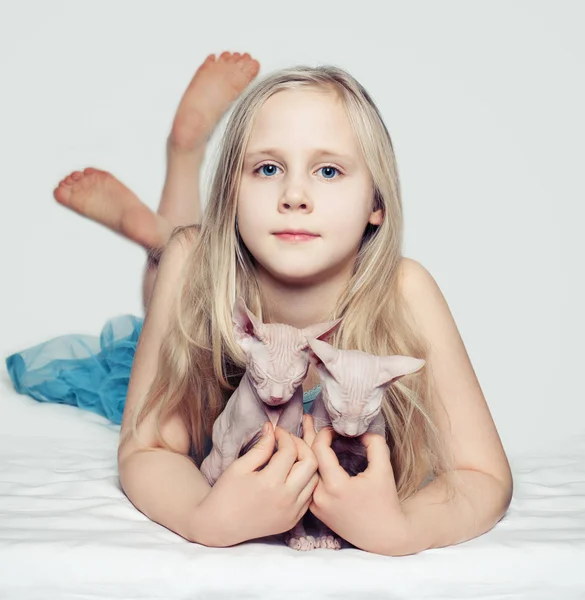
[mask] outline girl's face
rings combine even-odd
[[[359,148],[358,143],[342,103],[336,94],[328,90],[310,88],[281,91],[270,97],[258,112],[246,150],[237,204],[238,227],[243,241],[255,259],[261,275],[267,274],[280,282],[291,285],[310,284],[340,274],[349,275],[367,223],[378,225],[382,219],[382,210],[373,211],[373,187],[370,175]],[[316,235],[308,241],[293,241],[275,234],[290,229],[303,229]]]

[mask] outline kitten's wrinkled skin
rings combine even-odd
[[[334,331],[340,320],[317,324],[301,329],[284,324],[264,324],[249,311],[242,298],[238,298],[234,304],[233,317],[235,339],[246,355],[246,370],[237,389],[233,393],[222,412],[214,423],[212,431],[212,451],[202,462],[200,470],[212,487],[222,473],[240,456],[246,453],[260,439],[262,427],[267,420],[300,437],[302,428],[303,398],[302,383],[309,369],[308,338],[325,338]]]
[[[424,366],[425,360],[404,356],[377,356],[354,350],[339,350],[320,340],[309,340],[309,359],[319,374],[321,380],[322,390],[313,403],[310,412],[313,417],[316,432],[330,425],[339,435],[335,437],[331,445],[341,465],[352,477],[367,469],[367,451],[358,437],[367,432],[375,433],[386,436],[385,418],[380,410],[385,389],[399,378],[417,371]],[[292,531],[305,532],[309,528],[316,530],[314,547],[338,549],[348,543],[337,536],[311,513],[307,512],[304,518],[304,527],[297,527]]]

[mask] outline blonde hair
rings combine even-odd
[[[384,217],[380,226],[367,225],[351,277],[333,312],[323,320],[342,318],[342,323],[329,342],[337,348],[360,350],[379,355],[397,354],[425,358],[429,349],[416,331],[398,285],[399,266],[402,258],[403,215],[398,174],[391,139],[378,110],[366,90],[344,70],[329,65],[315,68],[298,67],[281,70],[259,81],[240,98],[228,122],[223,138],[200,232],[186,262],[181,288],[169,332],[162,345],[157,374],[149,392],[135,411],[132,432],[137,436],[137,426],[153,410],[160,443],[169,448],[160,433],[159,424],[178,411],[190,432],[197,466],[203,458],[205,441],[211,437],[212,426],[245,372],[244,354],[235,342],[232,329],[232,308],[236,298],[242,296],[250,310],[265,322],[270,322],[270,311],[257,283],[253,258],[239,236],[236,223],[236,203],[244,155],[255,117],[266,100],[279,91],[302,87],[316,88],[334,91],[343,103],[371,175],[374,191],[374,209],[383,209]],[[437,401],[432,402],[434,386],[427,368],[404,377],[386,391],[382,409],[388,425],[388,439],[399,497],[402,501],[417,491],[426,477],[450,471],[452,461],[440,438],[435,422]]]

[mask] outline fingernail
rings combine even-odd
[[[263,427],[262,433],[263,435],[267,435],[269,432],[269,424],[270,423],[266,422]]]

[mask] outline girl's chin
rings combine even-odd
[[[261,277],[265,281],[269,281],[278,285],[293,288],[298,288],[309,287],[318,283],[322,283],[322,279],[318,272],[293,272],[269,272],[267,277]]]

